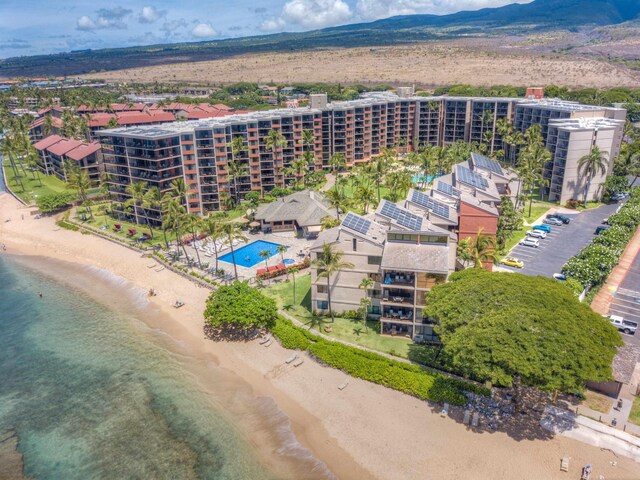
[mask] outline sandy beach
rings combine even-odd
[[[228,372],[229,398],[222,401],[230,416],[239,418],[240,427],[265,463],[292,478],[320,478],[328,476],[322,463],[338,478],[345,479],[486,479],[557,479],[578,478],[581,465],[594,464],[594,478],[603,475],[607,479],[640,479],[640,464],[606,451],[561,437],[547,439],[517,438],[502,432],[474,432],[457,421],[439,416],[437,407],[398,392],[357,379],[351,379],[348,387],[341,391],[337,388],[346,378],[345,373],[319,365],[307,357],[298,369],[283,362],[291,353],[275,343],[268,349],[256,343],[215,343],[203,338],[202,313],[209,291],[167,270],[158,272],[146,266],[154,262],[129,249],[94,236],[61,229],[55,225],[55,218],[34,219],[29,210],[7,194],[0,194],[0,242],[8,248],[0,254],[17,255],[33,266],[41,263],[47,274],[56,275],[51,262],[63,262],[69,266],[58,273],[61,280],[88,293],[99,301],[118,306],[118,296],[106,288],[99,288],[106,270],[123,279],[117,287],[135,290],[139,296],[152,287],[159,293],[144,307],[149,313],[142,320],[152,329],[163,334],[184,356],[185,361],[206,392],[209,385],[208,374],[214,366]],[[280,427],[289,423],[281,415],[287,416],[296,440],[321,462],[303,474],[288,467],[286,458],[297,453],[286,451],[297,446]],[[570,474],[560,472],[559,465],[562,456],[571,457]],[[251,418],[247,405],[263,404],[262,413]],[[171,307],[177,298],[186,302],[180,310]],[[69,275],[69,268],[76,268],[77,276]]]

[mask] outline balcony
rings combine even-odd
[[[384,288],[382,301],[385,303],[390,303],[402,305],[402,304],[409,305],[414,305],[414,295],[409,293],[405,290],[400,289],[396,289]]]
[[[394,323],[382,323],[382,335],[400,336],[411,337],[413,328],[411,325]]]
[[[409,323],[413,324],[413,308],[402,307],[398,308],[389,306],[390,307],[385,306],[382,311],[381,317],[383,321],[389,321]]]
[[[415,275],[411,273],[391,271],[386,271],[384,277],[383,283],[386,285],[392,285],[414,287],[415,285]]]

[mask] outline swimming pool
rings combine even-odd
[[[277,252],[277,248],[281,245],[261,240],[258,240],[254,242],[234,251],[236,264],[247,268],[252,267],[265,260],[259,256],[259,252],[266,250],[270,252],[273,257]],[[219,260],[224,262],[233,263],[232,253],[230,252],[219,258]]]
[[[413,175],[411,180],[412,182],[417,184],[425,182],[424,181],[425,177],[422,173],[417,175]],[[435,176],[428,176],[427,179],[427,184],[429,184],[437,177]]]

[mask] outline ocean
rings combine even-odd
[[[0,437],[7,431],[15,432],[23,459],[25,476],[35,479],[231,479],[330,478],[331,474],[310,453],[295,442],[286,419],[270,399],[254,398],[241,390],[229,392],[237,386],[213,365],[207,367],[220,395],[204,387],[194,373],[186,367],[189,352],[181,352],[163,332],[154,329],[140,319],[146,304],[144,293],[126,286],[122,280],[91,269],[81,273],[89,278],[103,276],[94,288],[111,289],[121,297],[121,309],[112,308],[59,280],[42,274],[42,267],[56,268],[43,259],[12,257],[0,253]],[[274,443],[280,444],[267,468],[250,431],[238,427],[236,420],[256,412],[260,418],[248,420],[272,432]],[[229,398],[233,398],[236,407],[229,411]]]

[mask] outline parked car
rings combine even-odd
[[[563,225],[563,222],[560,220],[554,217],[547,216],[543,221],[543,223],[556,226]]]
[[[617,193],[616,193],[611,196],[611,199],[617,201],[622,200],[630,196],[628,192],[619,192]]]
[[[526,238],[520,241],[519,244],[525,246],[536,248],[540,247],[539,246],[539,241],[536,239],[530,237],[526,237]]]
[[[506,257],[502,260],[502,264],[518,268],[523,268],[525,263],[521,260],[517,258],[513,257]]]
[[[605,231],[611,228],[611,226],[609,225],[600,225],[602,226],[598,226],[595,231],[595,235],[598,235],[604,231]]]
[[[554,279],[559,281],[561,282],[566,281],[566,277],[564,274],[560,273],[554,273],[553,276]]]
[[[618,330],[630,335],[635,334],[638,327],[638,323],[634,321],[626,320],[623,317],[615,315],[609,315],[608,317],[611,323],[618,328]]]
[[[544,239],[547,235],[545,231],[539,230],[530,230],[526,232],[526,235],[530,237]]]
[[[549,218],[555,218],[559,220],[564,224],[568,224],[571,222],[571,218],[567,216],[560,214],[556,214],[558,213],[554,214],[551,214],[546,217]]]
[[[546,233],[551,233],[552,229],[549,225],[543,224],[539,225],[535,225],[531,228],[534,230],[542,231]]]

